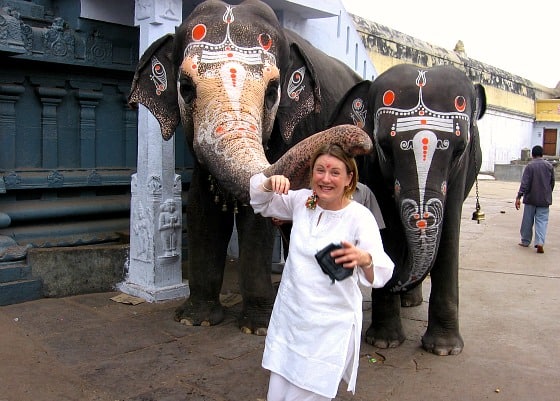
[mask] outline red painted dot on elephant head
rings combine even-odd
[[[192,36],[193,40],[198,41],[202,40],[206,35],[207,31],[206,26],[203,24],[197,24],[192,30]]]
[[[466,99],[462,96],[457,96],[455,99],[455,106],[456,110],[460,112],[464,112],[466,108],[466,103],[467,105]]]
[[[418,114],[421,116],[424,116],[425,115],[425,111],[424,110],[420,110]]]
[[[395,137],[396,136],[396,132],[397,131],[393,130],[390,132],[390,136],[393,137]]]
[[[395,94],[392,90],[388,90],[384,93],[383,98],[383,103],[385,106],[389,106],[393,104],[395,100]]]
[[[229,52],[231,53],[227,53],[227,57],[229,58],[233,58],[233,53]]]
[[[460,130],[456,130],[455,133],[456,136],[460,136],[461,134]]]
[[[423,216],[425,220],[426,219],[430,217],[430,215],[428,212],[424,212]]]
[[[270,35],[265,33],[261,33],[258,37],[258,41],[261,47],[266,51],[268,51],[271,47],[273,42],[271,37]]]
[[[197,64],[192,64],[191,67],[194,71],[195,70],[197,69]]]
[[[427,227],[427,223],[426,220],[422,220],[424,219],[417,221],[416,224],[417,228],[421,229],[425,229]]]
[[[421,216],[417,213],[416,213],[412,215],[413,219],[418,220],[420,217]]]
[[[429,139],[425,137],[423,138],[422,139],[422,144],[426,145],[429,144]]]
[[[224,132],[224,128],[222,126],[218,126],[216,129],[216,133],[221,134]]]

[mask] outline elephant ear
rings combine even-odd
[[[174,34],[168,34],[155,41],[144,53],[140,59],[133,79],[132,86],[128,101],[132,107],[137,107],[138,103],[142,104],[153,114],[160,124],[163,138],[168,141],[172,136],[180,121],[180,116],[178,104],[175,70],[173,62],[173,48]]]
[[[320,113],[321,105],[321,99],[320,86],[316,72],[313,63],[306,55],[307,47],[311,47],[310,44],[290,31],[286,31],[286,36],[290,44],[290,51],[289,62],[286,68],[281,69],[281,78],[282,84],[280,100],[277,115],[277,120],[282,136],[283,141],[288,145],[292,142],[295,127],[312,112]],[[281,59],[280,63],[284,63]]]
[[[329,121],[329,126],[333,126],[343,124],[352,124],[357,126],[367,132],[371,138],[373,134],[374,106],[373,102],[374,98],[371,92],[372,85],[372,81],[364,80],[351,87],[337,105]]]
[[[479,84],[475,84],[476,100],[476,110],[475,114],[476,120],[477,120],[481,119],[484,115],[486,111],[486,105],[487,107],[485,89],[483,85]]]

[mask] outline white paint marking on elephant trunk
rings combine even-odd
[[[419,200],[421,205],[425,205],[425,195],[427,178],[429,173],[434,154],[437,147],[437,136],[432,131],[426,130],[422,130],[415,134],[413,141],[413,149],[416,165],[418,180],[418,186],[420,194]],[[418,213],[423,213],[423,210],[418,210]]]
[[[222,65],[220,69],[220,75],[223,86],[231,104],[231,109],[237,112],[237,119],[240,119],[239,110],[241,109],[240,100],[243,90],[247,73],[246,69],[241,64],[234,62],[230,62]]]

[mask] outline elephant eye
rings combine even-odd
[[[187,76],[182,76],[179,80],[179,86],[180,94],[186,104],[192,103],[196,97],[196,89],[193,82],[191,78]]]
[[[265,105],[267,109],[272,109],[277,102],[279,95],[279,83],[277,80],[273,80],[271,81],[270,81],[266,90],[265,97]]]

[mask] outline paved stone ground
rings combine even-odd
[[[470,219],[475,206],[474,190],[465,203],[461,234],[460,303],[461,329],[466,348],[460,355],[443,357],[426,353],[420,346],[420,339],[427,324],[427,301],[419,307],[406,309],[402,312],[407,338],[401,347],[387,350],[378,349],[363,343],[357,391],[353,397],[341,384],[337,401],[487,400],[506,401],[555,401],[559,399],[560,344],[558,339],[560,326],[560,191],[556,189],[544,254],[536,254],[535,249],[518,247],[521,211],[516,211],[513,203],[518,183],[480,180],[480,202],[487,219],[478,224]],[[116,292],[47,299],[0,307],[0,401],[91,401],[95,400],[168,401],[257,401],[265,398],[268,375],[260,366],[264,338],[240,333],[235,324],[237,284],[235,278],[235,263],[231,263],[223,291],[231,303],[225,323],[214,327],[187,327],[173,321],[172,313],[181,300],[154,304],[127,305],[110,300]],[[364,298],[365,319],[364,330],[369,325],[370,305],[367,292]],[[427,300],[430,287],[429,278],[422,286]]]

